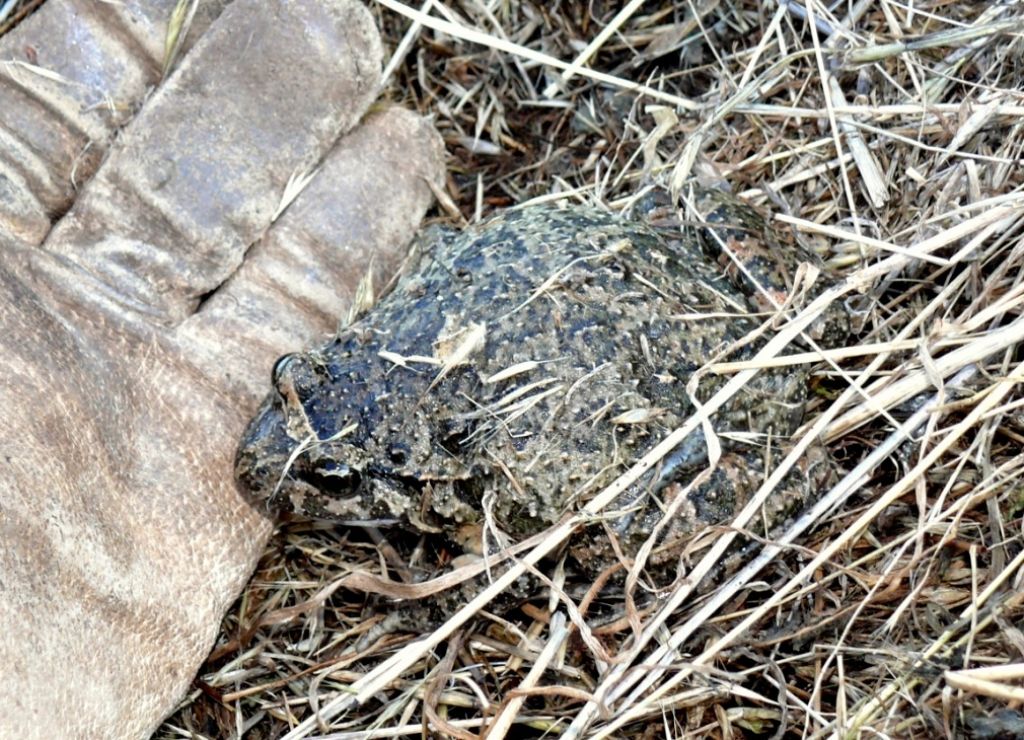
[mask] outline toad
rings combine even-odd
[[[605,487],[695,410],[687,383],[711,360],[750,358],[765,342],[759,329],[785,299],[798,265],[817,259],[793,244],[782,245],[756,210],[727,194],[705,189],[694,198],[701,223],[686,226],[663,201],[653,198],[641,219],[578,205],[536,205],[507,211],[463,231],[433,230],[420,239],[392,290],[323,347],[280,358],[272,370],[273,389],[243,437],[235,467],[243,485],[273,508],[356,525],[398,525],[458,541],[470,551],[480,551],[487,531],[491,550],[540,532]],[[731,518],[761,478],[772,451],[800,425],[807,396],[807,372],[803,367],[763,370],[712,419],[715,432],[728,452],[710,481],[695,489],[661,535],[666,542]],[[592,575],[622,554],[635,555],[675,496],[708,461],[706,440],[700,430],[689,436],[609,509],[603,525],[586,528],[569,547],[579,567]],[[820,460],[791,474],[770,505],[769,526],[803,507],[829,467]],[[815,325],[816,338],[824,341],[843,333],[843,316],[830,315]],[[697,402],[710,397],[725,380],[701,372],[695,392]],[[672,549],[663,542],[652,562],[673,562]],[[466,545],[465,531],[476,532],[476,544]]]

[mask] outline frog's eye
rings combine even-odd
[[[390,447],[388,451],[388,459],[394,464],[399,465],[403,465],[409,460],[409,449],[404,445],[395,444]]]
[[[295,356],[294,354],[286,354],[278,359],[273,366],[271,374],[271,382],[275,387],[279,386],[282,377],[291,363]]]
[[[361,487],[362,477],[358,471],[343,463],[332,461],[303,476],[305,480],[327,496],[333,498],[345,498],[356,494]]]

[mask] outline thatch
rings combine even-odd
[[[219,640],[188,700],[157,737],[350,738],[415,736],[560,737],[1013,737],[1024,734],[1024,636],[1018,626],[1022,614],[1021,453],[1022,224],[1023,9],[1016,3],[862,1],[823,5],[730,0],[695,3],[431,2],[413,8],[382,0],[373,7],[393,53],[386,96],[434,116],[450,155],[447,196],[434,218],[451,222],[476,221],[495,209],[558,192],[615,210],[651,181],[680,190],[693,176],[721,178],[826,259],[843,280],[823,301],[855,297],[860,327],[847,348],[783,360],[817,363],[817,393],[800,440],[823,439],[850,477],[766,550],[755,567],[699,597],[695,585],[735,533],[725,527],[690,553],[692,570],[660,610],[590,633],[557,598],[498,616],[475,607],[468,621],[426,635],[393,634],[352,653],[375,620],[365,618],[368,595],[338,586],[346,573],[402,569],[401,557],[366,533],[320,523],[289,521],[270,545],[249,588],[225,618]],[[779,350],[798,333],[800,315],[779,322]],[[753,368],[721,367],[740,383]]]

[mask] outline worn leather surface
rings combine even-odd
[[[182,696],[213,641],[221,616],[245,583],[273,525],[237,489],[230,474],[237,437],[265,390],[272,360],[334,330],[372,256],[379,274],[393,265],[432,199],[428,182],[442,177],[441,145],[426,121],[393,107],[363,117],[376,94],[382,51],[368,12],[348,0],[238,0],[228,6],[117,139],[95,174],[54,164],[82,157],[83,140],[63,136],[59,119],[45,124],[58,133],[39,141],[30,114],[0,117],[0,139],[19,141],[35,158],[15,165],[3,186],[16,195],[30,190],[44,206],[33,218],[24,217],[24,197],[0,200],[0,335],[0,664],[5,668],[0,687],[0,737],[146,737]],[[271,223],[289,178],[319,165],[318,175],[278,221]],[[125,88],[145,92],[145,73],[125,72]],[[3,39],[4,54],[17,44],[25,25]],[[69,101],[66,108],[48,107],[55,120],[80,105]],[[116,56],[118,47],[95,43],[91,50]],[[115,12],[130,15],[132,2]]]
[[[123,3],[106,3],[93,0],[60,0],[45,3],[13,32],[0,38],[0,202],[0,236],[7,232],[22,241],[39,244],[49,231],[52,220],[63,214],[73,202],[76,185],[85,183],[95,172],[117,131],[134,116],[148,91],[163,78],[168,21],[178,0],[139,0]],[[179,57],[189,50],[231,0],[204,0],[200,2],[180,46]]]

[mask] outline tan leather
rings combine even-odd
[[[45,3],[13,32],[0,38],[0,204],[0,242],[5,231],[26,243],[39,244],[49,231],[52,219],[63,214],[71,206],[77,185],[84,184],[94,174],[117,130],[132,118],[150,88],[162,79],[169,18],[179,0],[136,0],[132,2],[105,3],[92,0],[59,0]],[[180,46],[179,55],[190,49],[230,0],[204,0],[199,4]]]
[[[123,133],[65,218],[40,240],[12,230],[0,235],[0,638],[0,737],[146,737],[181,697],[211,645],[221,617],[247,579],[273,525],[238,492],[230,475],[237,436],[265,390],[275,356],[330,332],[345,309],[370,255],[386,270],[409,239],[443,174],[440,142],[424,120],[395,108],[375,113],[334,145],[340,134],[356,124],[375,96],[382,51],[368,12],[350,0],[238,0],[226,9]],[[320,163],[317,177],[272,227],[271,222],[289,177]],[[70,189],[67,169],[48,172],[55,191]],[[19,205],[0,198],[0,221]],[[10,124],[4,135],[30,137]]]

